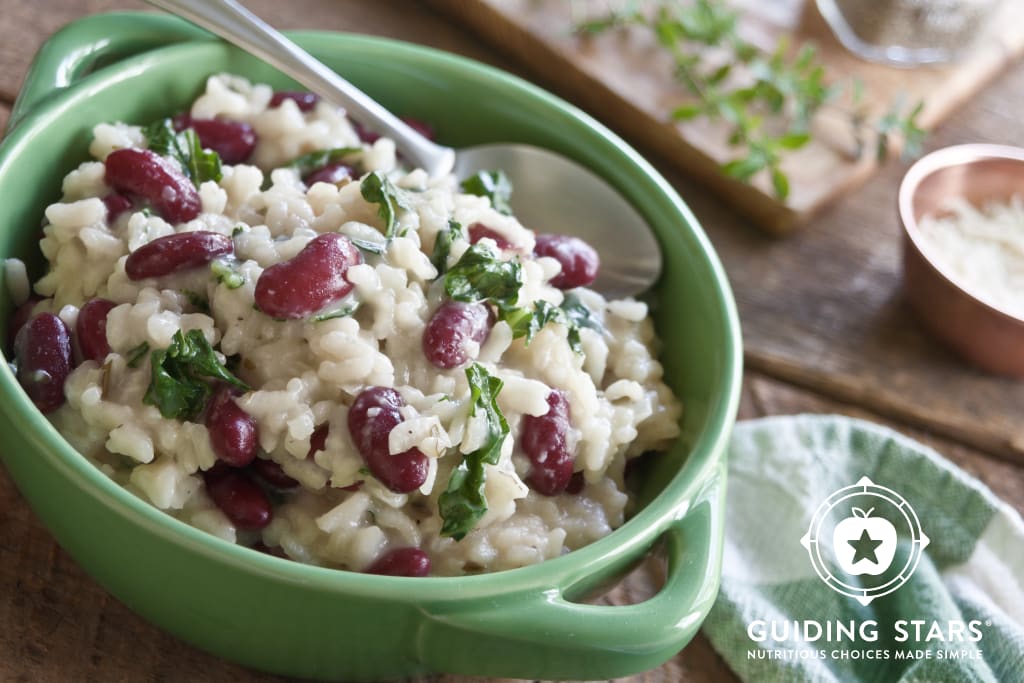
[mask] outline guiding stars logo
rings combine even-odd
[[[856,484],[839,489],[827,498],[817,509],[801,542],[806,549],[816,573],[829,587],[866,605],[876,598],[893,592],[906,583],[915,571],[930,540],[924,533],[915,511],[899,493],[863,477]]]

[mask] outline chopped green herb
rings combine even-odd
[[[525,337],[525,344],[529,344],[537,333],[546,325],[551,322],[565,325],[568,329],[567,340],[574,352],[582,354],[582,349],[579,328],[584,327],[600,331],[604,328],[600,323],[576,295],[569,293],[565,297],[561,306],[557,307],[544,300],[535,301],[532,311],[526,308],[499,309],[499,318],[509,324],[515,338]]]
[[[386,250],[386,245],[381,243],[354,238],[350,238],[350,240],[356,247],[362,251],[378,255],[384,254]]]
[[[480,171],[463,181],[461,185],[464,192],[474,195],[488,197],[493,208],[503,214],[511,215],[512,211],[509,202],[513,188],[510,181],[503,171]]]
[[[199,293],[188,290],[183,290],[183,293],[188,300],[191,306],[201,313],[209,313],[209,303],[206,297]]]
[[[208,180],[219,181],[222,175],[220,155],[211,150],[204,150],[195,131],[190,128],[177,133],[170,118],[166,118],[152,123],[144,129],[144,134],[147,138],[149,149],[161,155],[173,158],[181,165],[183,171],[196,187]]]
[[[366,467],[361,467],[358,469],[358,473],[363,475],[366,476],[372,476],[372,472]]]
[[[295,158],[286,165],[297,170],[300,176],[303,177],[325,166],[341,162],[347,157],[362,150],[358,147],[340,147],[314,151]]]
[[[487,502],[485,494],[485,464],[496,465],[499,460],[502,446],[509,433],[509,426],[497,403],[497,397],[503,386],[502,380],[489,374],[481,365],[475,363],[465,370],[470,389],[470,417],[475,417],[480,410],[486,418],[488,433],[487,438],[480,448],[466,455],[458,467],[453,471],[445,492],[441,494],[438,503],[443,522],[441,534],[460,541],[487,512]]]
[[[408,201],[405,191],[397,187],[382,172],[374,171],[363,179],[360,186],[362,196],[368,203],[375,203],[379,205],[378,214],[384,222],[386,239],[390,240],[395,236],[397,225],[397,216],[399,209],[409,210],[411,206]]]
[[[313,322],[322,322],[328,320],[350,316],[355,313],[359,306],[358,302],[342,307],[335,310],[319,314],[311,317],[310,320]]]
[[[501,308],[510,308],[515,306],[519,291],[523,284],[521,265],[518,260],[502,261],[497,254],[486,246],[478,243],[466,250],[454,266],[445,274],[445,291],[449,298],[458,301],[471,303],[489,301]]]
[[[233,238],[247,231],[248,227],[243,224],[238,224],[233,228],[231,236]]]
[[[135,368],[139,366],[150,349],[148,342],[142,342],[140,345],[128,351],[127,358],[127,366],[130,368]]]
[[[242,286],[245,282],[245,276],[234,267],[231,262],[225,259],[215,259],[211,264],[211,271],[219,282],[223,284],[229,289],[236,289]]]
[[[447,270],[447,261],[451,251],[451,247],[454,241],[462,237],[462,226],[457,222],[450,218],[446,229],[441,230],[436,236],[431,261],[437,270],[439,275],[443,275]]]
[[[192,420],[202,411],[213,390],[208,380],[221,380],[246,392],[250,388],[235,376],[219,361],[215,352],[200,330],[191,330],[185,334],[179,330],[172,339],[171,345],[166,349],[151,352],[152,379],[143,400],[147,404],[157,406],[164,417],[169,419]]]
[[[560,307],[566,314],[570,322],[578,327],[586,327],[598,331],[602,331],[603,327],[599,320],[595,317],[593,313],[579,298],[576,294],[570,292],[566,294]]]
[[[561,309],[544,300],[539,300],[534,303],[533,311],[527,308],[516,308],[499,311],[499,317],[508,324],[512,330],[514,338],[525,337],[527,345],[531,342],[536,334],[549,322],[556,322],[567,323],[564,313]]]

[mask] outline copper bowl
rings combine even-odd
[[[904,286],[907,299],[929,331],[974,365],[989,372],[1016,377],[1024,377],[1024,320],[978,298],[961,284],[954,273],[932,259],[923,241],[918,222],[925,215],[949,215],[945,203],[950,197],[959,196],[978,208],[992,202],[1006,202],[1015,194],[1024,192],[1024,148],[986,144],[964,144],[941,149],[924,156],[908,170],[900,186],[898,199],[899,213],[904,230],[903,249]]]

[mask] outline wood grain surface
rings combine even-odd
[[[786,232],[809,221],[823,207],[861,183],[877,166],[873,153],[855,157],[856,143],[844,115],[833,107],[823,107],[812,123],[814,137],[808,145],[787,155],[782,166],[791,181],[791,193],[785,201],[776,200],[767,172],[759,173],[751,186],[718,174],[717,167],[739,155],[727,142],[729,126],[700,117],[683,123],[671,121],[670,113],[680,105],[695,102],[694,97],[673,77],[674,61],[649,30],[633,27],[596,36],[573,35],[572,28],[583,21],[603,17],[616,2],[567,2],[563,0],[431,0],[432,4],[465,23],[512,56],[549,79],[574,100],[594,110],[639,141],[662,150],[666,158],[713,189],[771,232]],[[744,38],[770,53],[784,36],[793,36],[794,46],[808,40],[818,47],[818,57],[833,82],[850,84],[855,78],[865,85],[863,106],[870,119],[882,116],[896,101],[925,103],[919,122],[931,129],[1024,52],[1024,2],[1004,3],[966,58],[948,66],[908,70],[867,62],[850,54],[835,38],[813,5],[802,0],[731,0],[742,11],[738,27]],[[732,81],[744,83],[743,69],[733,69]],[[719,48],[706,50],[713,61]]]
[[[1018,423],[1024,396],[1022,385],[973,372],[921,333],[900,299],[895,194],[904,166],[890,163],[857,192],[817,218],[811,228],[785,240],[772,240],[750,226],[733,208],[711,196],[665,162],[658,165],[698,215],[719,252],[733,283],[744,327],[748,371],[740,417],[801,412],[846,413],[889,424],[932,445],[980,479],[1019,510],[1024,510],[1024,430]],[[54,543],[0,469],[0,681],[62,683],[67,681],[264,682],[285,680],[241,669],[183,644],[140,619],[98,587]],[[479,38],[412,0],[248,0],[247,5],[279,27],[354,31],[386,35],[440,47],[519,72],[550,88],[550,80],[502,58]],[[4,121],[36,48],[56,28],[84,14],[113,9],[144,9],[142,4],[123,0],[0,0],[0,122]],[[967,141],[1019,142],[1017,117],[1024,102],[1024,70],[1015,69],[995,82],[950,119],[929,142],[932,147]],[[627,679],[630,683],[736,680],[701,636],[678,656],[661,668]],[[647,593],[658,579],[656,565],[632,576],[608,599],[628,602]],[[476,679],[441,675],[427,680],[449,683],[475,683]],[[657,162],[657,151],[641,146]]]

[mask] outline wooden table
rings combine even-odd
[[[976,476],[1019,510],[1024,510],[1024,440],[1017,437],[1024,385],[974,373],[921,333],[900,299],[895,194],[904,168],[895,162],[801,233],[782,241],[763,236],[725,206],[663,164],[658,164],[697,214],[718,250],[731,277],[744,326],[747,368],[740,418],[802,412],[850,414],[889,424],[931,445]],[[69,681],[281,681],[219,660],[174,639],[140,619],[103,591],[57,546],[0,469],[0,681],[62,682]],[[431,45],[523,73],[470,34],[413,0],[248,0],[249,7],[279,27],[346,30],[385,35]],[[5,120],[33,54],[44,39],[62,25],[85,14],[116,9],[142,9],[143,5],[125,0],[0,0],[0,127]],[[929,148],[970,141],[1020,143],[1018,115],[1024,100],[1024,69],[1017,68],[997,80],[930,138]],[[629,681],[728,681],[737,679],[701,636],[670,663]],[[628,580],[610,599],[631,600],[645,578]],[[453,682],[467,679],[442,675],[433,680]]]

